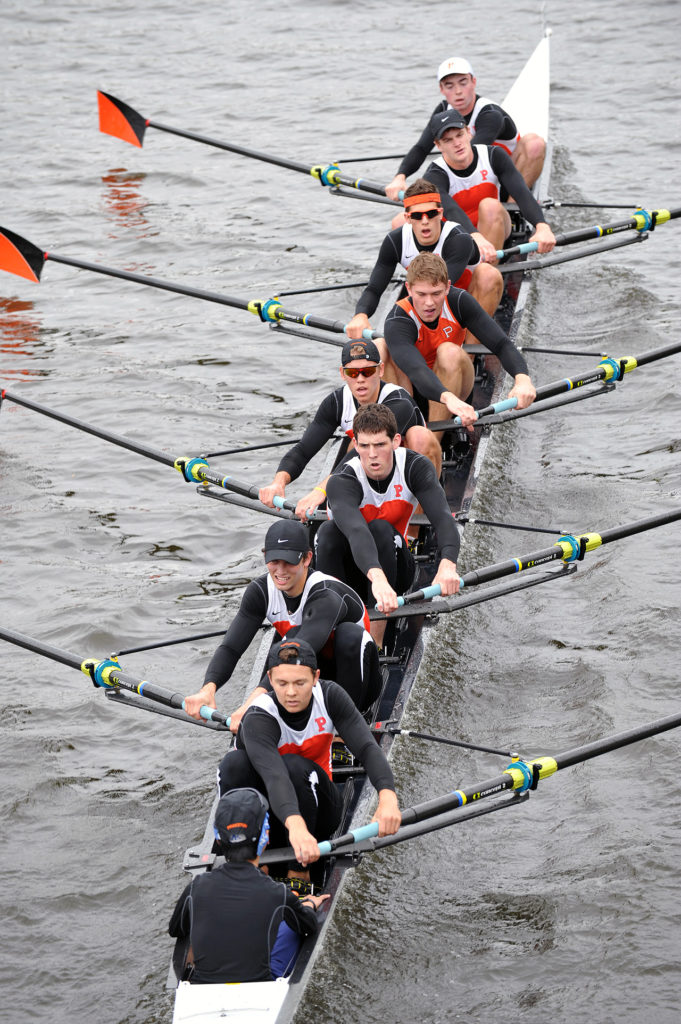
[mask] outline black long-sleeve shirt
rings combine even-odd
[[[491,145],[498,139],[514,139],[518,131],[510,115],[495,103],[489,103],[483,107],[476,118],[474,144]],[[418,141],[403,158],[397,171],[407,177],[416,172],[431,152],[434,142],[431,126],[431,119],[437,113],[444,113],[449,107],[447,100],[443,99],[436,107]],[[468,125],[473,109],[463,117]],[[476,95],[475,102],[479,99]]]
[[[301,625],[290,630],[287,637],[305,640],[317,654],[323,648],[331,633],[340,622],[357,622],[364,613],[364,605],[354,590],[342,581],[334,579],[326,579],[313,584],[309,591],[303,612]],[[240,658],[245,652],[255,636],[265,617],[268,605],[268,573],[248,583],[239,610],[214,654],[205,673],[204,683],[213,682],[218,689],[230,678]],[[297,611],[303,596],[292,598],[282,593],[286,606],[290,612]]]
[[[408,313],[396,304],[386,318],[384,329],[385,339],[392,357],[400,369],[408,376],[414,387],[424,397],[438,402],[445,387],[429,366],[415,345],[418,338],[418,328]],[[512,376],[521,373],[529,373],[526,361],[497,323],[485,312],[476,300],[465,291],[452,287],[447,296],[449,307],[461,326],[468,328],[477,339],[499,358],[505,370]],[[439,319],[425,325],[432,330],[437,326]]]
[[[193,983],[229,983],[271,980],[270,955],[282,920],[302,936],[314,933],[318,926],[316,914],[309,905],[305,905],[282,883],[274,881],[249,862],[227,863],[197,876],[187,886],[178,900],[169,924],[169,933],[173,938],[190,938],[195,967],[191,979]]]
[[[349,541],[355,565],[366,575],[371,568],[381,568],[376,545],[360,509],[363,493],[361,484],[351,466],[346,464],[339,472],[332,475],[327,485],[327,496],[335,523]],[[416,496],[435,531],[441,557],[456,562],[460,545],[460,538],[444,493],[432,463],[425,457],[411,450],[406,450],[405,465],[405,482],[410,491]],[[380,493],[387,492],[396,468],[393,461],[393,471],[381,482],[368,477],[371,488]]]
[[[283,823],[287,817],[300,813],[295,790],[277,747],[281,734],[281,729],[277,719],[263,708],[251,705],[244,714],[237,737],[237,744],[244,749],[252,766],[265,783],[270,806],[274,815]],[[395,788],[393,775],[389,764],[364,719],[348,695],[336,682],[321,680],[316,684],[322,687],[325,703],[336,731],[353,754],[363,765],[372,784],[376,790]],[[277,701],[272,691],[269,695],[274,701],[281,719],[296,732],[304,729],[312,712],[312,701],[304,711],[293,714],[286,711]]]
[[[299,442],[283,456],[276,472],[287,472],[292,481],[298,478],[308,464],[338,429],[342,421],[344,387],[340,387],[324,398]],[[384,394],[386,383],[382,380],[376,402],[389,406],[394,414],[398,424],[398,430],[403,437],[413,425],[421,425],[422,419],[417,406],[412,397],[402,389]],[[353,399],[356,409],[360,405]]]
[[[355,314],[364,313],[369,318],[375,311],[382,295],[392,279],[396,268],[402,258],[402,226],[391,231],[384,239],[380,248],[377,261],[371,273],[368,284],[355,306]],[[468,233],[462,230],[454,230],[448,235],[443,244],[441,255],[447,265],[450,280],[455,284],[467,266],[477,264],[480,257],[478,246]],[[423,252],[433,252],[437,246],[437,242],[429,246],[417,246]]]

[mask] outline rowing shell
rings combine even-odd
[[[227,1019],[234,1024],[285,1024],[293,1019],[324,943],[324,937],[343,888],[348,870],[357,864],[359,858],[340,855],[326,861],[324,882],[320,890],[331,895],[320,914],[319,932],[305,940],[290,979],[264,982],[196,986],[182,980],[187,951],[186,941],[177,942],[168,977],[168,987],[177,988],[173,1024],[219,1024]],[[383,687],[372,716],[373,722],[390,720],[399,726],[412,690],[425,649],[433,634],[434,619],[418,614],[394,625],[386,634],[388,654],[382,660]],[[548,32],[534,51],[503,103],[524,132],[533,131],[547,138],[549,97],[549,45]],[[461,453],[452,434],[445,435],[443,446],[443,485],[452,512],[469,511],[491,436],[490,427],[477,431],[471,444]],[[360,770],[334,771],[334,778],[344,789],[345,810],[338,832],[342,834],[370,820],[376,794]],[[505,291],[495,318],[515,343],[529,289],[529,281],[522,269],[523,260],[518,257],[518,270],[505,275]],[[476,379],[472,404],[478,409],[499,400],[506,386],[506,375],[496,357],[489,354],[476,357]],[[416,587],[430,584],[437,567],[437,547],[432,529],[422,525],[416,552],[419,571]],[[215,863],[212,821],[215,807],[214,803],[202,841],[186,852],[183,868],[191,874],[210,869]],[[271,640],[268,634],[263,640],[251,680],[251,688],[259,681]],[[547,194],[550,171],[550,152],[548,148],[544,171],[534,190],[540,200]],[[394,737],[386,733],[381,736],[381,747],[388,756]],[[233,500],[228,496],[208,494],[221,500]],[[520,235],[527,226],[518,222]]]

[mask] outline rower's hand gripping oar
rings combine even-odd
[[[595,238],[599,238],[630,230],[635,230],[641,233],[652,231],[658,226],[681,216],[681,208],[651,210],[639,209],[628,219],[604,225],[594,225],[555,235],[555,246],[563,246]],[[509,248],[505,250],[498,250],[496,254],[499,259],[519,254],[524,254],[538,251],[538,242],[527,242]]]
[[[120,139],[142,149],[145,133],[148,127],[227,151],[299,172],[314,177],[324,186],[343,186],[385,197],[385,186],[365,178],[355,178],[343,174],[336,163],[310,165],[239,145],[226,142],[163,124],[147,118],[123,101],[105,92],[97,91],[100,131]]]
[[[582,374],[558,380],[541,386],[536,389],[535,403],[598,382],[617,382],[622,380],[626,374],[640,367],[681,352],[681,340],[657,349],[647,351],[636,357],[625,357],[617,359],[609,357],[602,358],[596,368]],[[487,417],[514,409],[518,406],[516,397],[505,399],[475,411],[476,422]],[[433,431],[442,430],[462,425],[460,417],[455,417],[450,420],[437,421],[428,423],[428,428]]]
[[[162,464],[172,467],[182,474],[185,481],[203,484],[212,484],[220,488],[234,492],[259,502],[259,491],[256,486],[232,476],[219,473],[211,469],[205,458],[199,457],[180,457],[176,458],[150,446],[92,425],[69,415],[50,408],[8,390],[3,390],[0,394],[0,403],[6,399],[80,430]],[[278,507],[295,513],[296,504],[277,496],[274,500]],[[318,518],[327,518],[323,513]]]
[[[184,712],[184,696],[145,680],[136,679],[123,671],[116,658],[98,660],[93,658],[82,659],[67,651],[50,645],[22,633],[0,626],[0,639],[81,671],[87,675],[96,687],[108,690],[125,690],[167,707]],[[205,705],[200,708],[201,718],[225,729],[229,728],[229,718],[220,712]],[[186,716],[186,720],[197,724],[193,718]]]
[[[303,313],[286,309],[276,297],[266,300],[248,300],[183,285],[44,251],[25,238],[8,229],[0,227],[0,269],[35,282],[39,282],[44,265],[48,260],[111,277],[247,311],[258,316],[262,322],[273,324],[285,321],[340,334],[345,334],[346,324],[310,313]],[[369,340],[381,337],[381,332],[365,329],[362,336]]]
[[[585,554],[605,545],[676,521],[681,520],[681,508],[675,508],[665,512],[597,533],[587,533],[575,536],[566,534],[560,537],[553,546],[466,573],[460,579],[460,589],[487,582],[560,560],[566,563],[582,560]],[[441,589],[438,583],[398,598],[398,605],[402,606],[414,602],[432,599],[441,595]]]

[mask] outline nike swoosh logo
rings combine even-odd
[[[278,544],[289,543],[288,539],[281,539],[277,541]]]

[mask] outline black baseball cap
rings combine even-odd
[[[294,565],[299,563],[302,556],[311,550],[307,528],[300,521],[288,520],[280,520],[272,525],[268,530],[265,538],[264,553],[265,561],[282,560]]]
[[[430,128],[434,139],[439,139],[448,128],[466,128],[467,124],[463,116],[456,110],[452,108],[444,112],[439,112],[433,115],[430,124]]]
[[[290,664],[306,666],[315,671],[317,670],[317,660],[315,652],[311,645],[304,641],[292,640],[284,640],[272,646],[268,655],[267,666],[268,670],[278,665]]]
[[[216,836],[225,847],[233,847],[243,843],[257,844],[269,806],[265,797],[253,788],[240,788],[230,790],[219,799],[214,821],[214,829]]]
[[[349,340],[344,344],[341,357],[343,366],[355,360],[364,359],[378,364],[382,360],[378,349],[372,340],[358,340]]]

